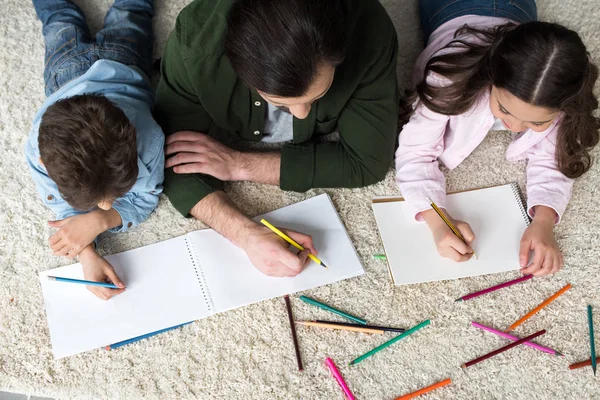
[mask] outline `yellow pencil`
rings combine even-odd
[[[427,198],[427,199],[431,206],[440,217],[452,231],[454,234],[468,246],[470,247],[466,240],[462,235],[460,232],[452,223],[443,213],[435,203],[433,200],[428,197]],[[477,260],[477,256],[475,253],[473,249],[473,255]]]
[[[280,237],[290,244],[296,248],[301,251],[305,250],[304,247],[299,244],[280,230],[274,226],[264,219],[261,219],[261,223],[267,227]],[[308,256],[309,258],[318,264],[326,268],[328,268],[320,259],[313,255],[309,253]]]
[[[369,328],[363,327],[359,327],[340,325],[323,323],[310,321],[296,321],[296,324],[315,327],[319,327],[333,329],[344,330],[348,331],[365,333],[378,334],[384,334],[385,331],[378,329]]]

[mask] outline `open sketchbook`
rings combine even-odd
[[[320,258],[329,266],[328,270],[311,261],[303,272],[292,278],[277,278],[265,276],[252,265],[243,251],[211,229],[192,232],[186,235],[147,246],[106,257],[127,286],[125,292],[107,301],[99,300],[82,285],[50,281],[46,277],[50,275],[83,279],[81,264],[75,264],[41,272],[40,276],[48,320],[52,345],[55,358],[65,357],[183,323],[208,317],[214,314],[268,299],[324,285],[364,274],[363,267],[328,195],[323,194],[302,202],[265,214],[265,218],[274,225],[295,230],[312,236]]]
[[[424,222],[417,222],[410,206],[401,199],[384,198],[374,199],[372,206],[383,242],[392,279],[396,285],[400,285],[444,280],[495,273],[519,269],[518,255],[521,237],[530,222],[522,196],[517,184],[511,184],[500,186],[451,194],[447,195],[447,210],[453,218],[469,223],[476,236],[473,248],[478,257],[463,263],[457,263],[439,256],[430,230]]]

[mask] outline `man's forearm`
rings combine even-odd
[[[281,152],[267,152],[263,153],[257,152],[242,152],[240,155],[239,181],[248,181],[266,184],[276,185],[280,185],[280,176]]]
[[[256,227],[256,223],[246,216],[234,205],[223,191],[215,191],[202,199],[193,207],[190,213],[193,217],[203,222],[228,239],[239,247],[243,247],[244,242],[248,232],[251,228]]]

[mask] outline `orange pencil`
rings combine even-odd
[[[450,384],[452,382],[450,378],[449,378],[442,381],[416,391],[415,392],[398,397],[395,399],[398,400],[411,399],[421,395]]]
[[[572,287],[570,283],[558,291],[539,305],[517,321],[510,326],[510,327],[504,331],[508,332],[513,330],[542,309],[553,301]]]
[[[591,366],[592,365],[591,358],[588,360],[573,364],[569,365],[569,369],[573,370],[576,369],[582,368],[587,366]],[[600,362],[600,357],[597,357],[596,360],[599,364]]]

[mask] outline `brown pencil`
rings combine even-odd
[[[581,368],[592,365],[591,358],[590,359],[570,365],[569,368],[570,369],[572,370]],[[600,357],[597,357],[596,359],[597,363],[600,363]]]
[[[299,371],[303,371],[303,367],[300,352],[297,336],[295,325],[290,302],[289,295],[285,295],[284,298],[286,304],[286,308],[289,319],[293,342]]]
[[[520,339],[505,346],[482,356],[475,359],[466,363],[461,366],[462,368],[466,368],[476,364],[494,356],[503,352],[511,348],[529,341],[533,339],[546,333],[546,330],[542,330],[524,338]]]

